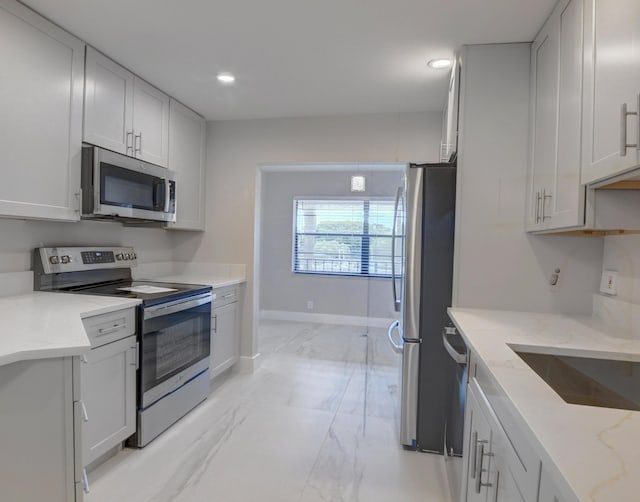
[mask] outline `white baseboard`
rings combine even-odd
[[[258,369],[260,365],[261,361],[261,354],[259,353],[252,356],[240,356],[236,365],[237,369],[240,373],[251,373]]]
[[[353,316],[313,313],[282,311],[262,310],[260,313],[260,320],[275,320],[316,323],[376,327],[386,328],[396,319],[386,318],[379,318],[359,316]]]

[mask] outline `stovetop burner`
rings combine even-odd
[[[91,285],[86,285],[68,288],[61,291],[85,294],[107,296],[116,296],[126,298],[141,299],[144,306],[148,306],[202,293],[205,293],[211,290],[211,286],[200,285],[134,280],[124,280],[107,284]]]

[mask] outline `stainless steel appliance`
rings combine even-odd
[[[454,501],[460,500],[463,472],[462,450],[464,430],[464,422],[466,398],[466,390],[468,378],[468,354],[466,344],[454,326],[445,326],[442,335],[442,342],[446,351],[455,365],[455,372],[448,377],[453,379],[453,388],[450,397],[445,427],[445,445],[444,449],[445,463],[450,492]]]
[[[402,354],[401,442],[405,448],[444,454],[448,414],[453,393],[457,365],[447,353],[443,345],[442,330],[449,323],[447,308],[451,305],[452,291],[456,180],[455,157],[452,162],[407,166],[403,184],[398,191],[394,249],[396,260],[392,282],[396,307],[400,312],[400,319],[389,327],[389,338],[395,350]],[[462,453],[461,430],[460,435],[451,446],[455,454]]]
[[[136,159],[94,146],[84,145],[82,151],[81,187],[82,191],[82,219],[101,219],[131,221],[141,220],[163,222],[176,222],[176,176],[173,171]]]
[[[119,247],[51,247],[35,249],[34,254],[34,289],[83,294],[137,298],[142,301],[137,313],[137,333],[139,346],[137,384],[137,432],[127,443],[142,448],[209,395],[210,332],[212,295],[210,286],[132,280],[130,267],[136,265],[136,254],[133,248]]]

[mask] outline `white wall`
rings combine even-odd
[[[640,235],[633,235],[608,236],[604,238],[604,248],[603,269],[616,271],[619,273],[618,280],[618,290],[617,297],[622,300],[636,304],[640,304]]]
[[[181,260],[211,261],[247,264],[247,291],[243,315],[243,334],[241,351],[244,356],[258,354],[257,340],[253,339],[253,271],[255,183],[257,166],[262,163],[280,164],[326,162],[346,163],[427,161],[438,159],[441,122],[441,113],[402,113],[339,117],[272,119],[212,122],[207,126],[207,227],[204,233],[178,236],[175,258]]]
[[[61,245],[130,245],[135,247],[140,263],[172,260],[173,233],[157,228],[138,228],[124,227],[119,223],[92,221],[83,221],[79,223],[67,223],[0,219],[0,273],[32,270],[32,251],[34,247]]]
[[[362,167],[358,168],[346,166],[341,171],[315,172],[293,172],[263,172],[261,202],[260,287],[260,310],[326,314],[390,319],[396,317],[389,279],[298,274],[292,272],[293,207],[293,199],[298,196],[323,197],[341,197],[358,196],[394,198],[402,180],[403,172],[397,169],[392,171]],[[366,176],[366,193],[353,195],[350,190],[350,178],[356,174]],[[314,301],[313,310],[307,309],[307,301]]]
[[[591,295],[598,289],[603,243],[600,238],[556,236],[531,236],[524,232],[526,198],[525,193],[528,151],[529,81],[529,44],[471,46],[465,49],[463,64],[461,123],[459,158],[456,257],[454,284],[454,302],[455,306],[546,312],[591,314]],[[559,284],[553,288],[548,282],[555,268],[561,269]]]

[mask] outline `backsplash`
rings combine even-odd
[[[604,238],[603,270],[612,270],[618,272],[618,287],[617,298],[622,301],[640,305],[640,235],[632,234],[631,235],[609,236]]]
[[[172,232],[156,228],[146,228],[124,227],[121,223],[88,221],[76,223],[67,223],[42,221],[0,220],[0,273],[28,271],[32,269],[32,251],[34,247],[64,245],[126,245],[135,247],[140,263],[172,260],[175,236]]]

